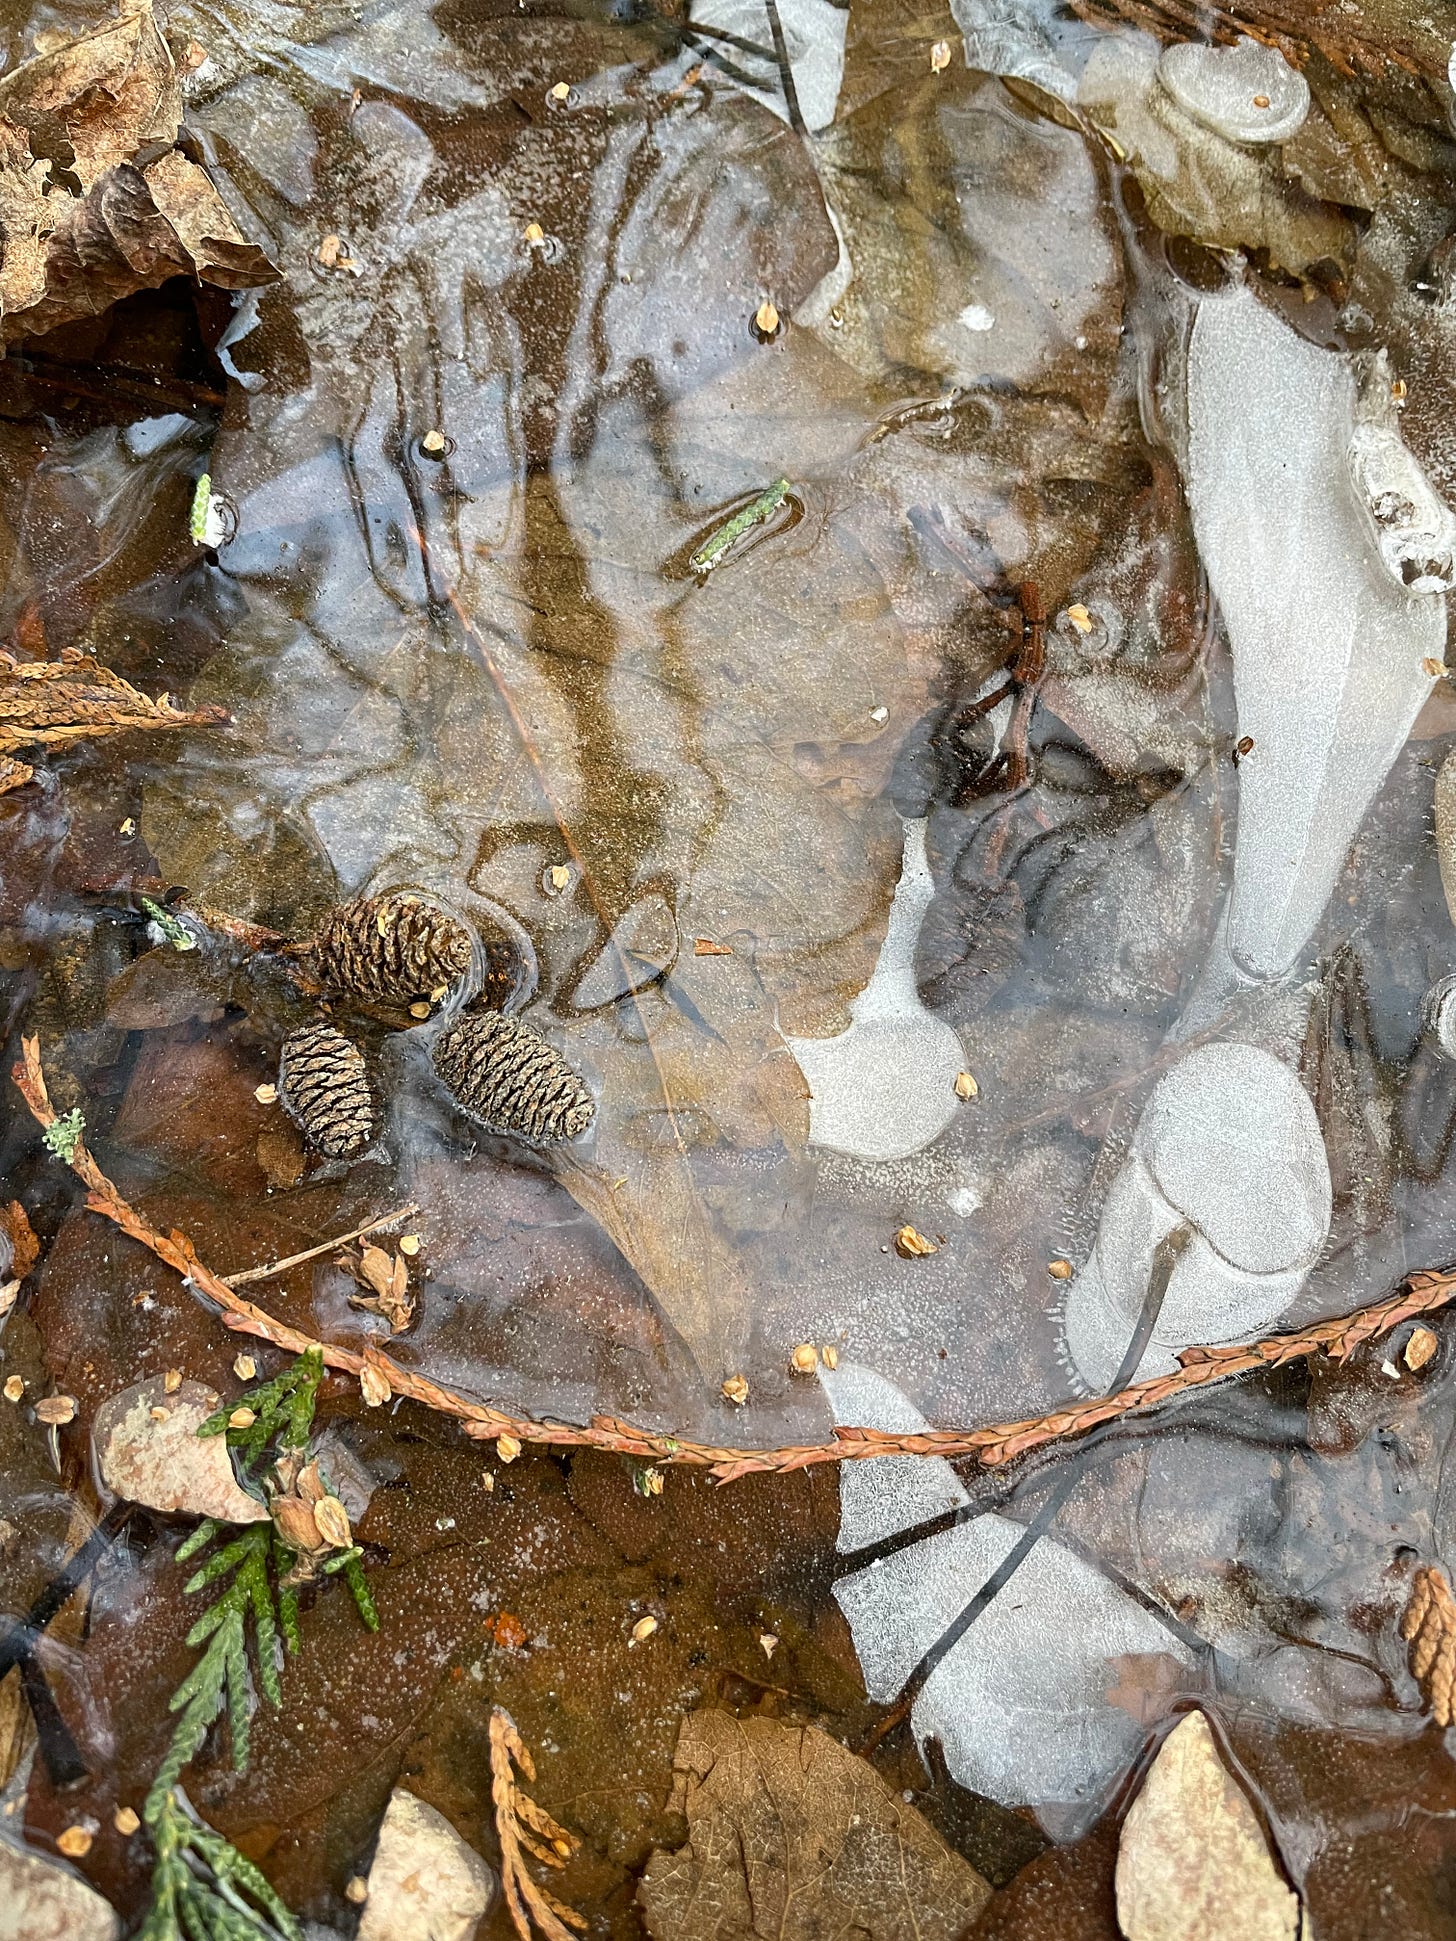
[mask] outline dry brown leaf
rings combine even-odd
[[[855,1933],[863,1941],[953,1941],[969,1929],[990,1899],[991,1888],[869,1764],[817,1729],[762,1719],[737,1720],[726,1713],[702,1710],[684,1720],[674,1758],[674,1806],[688,1818],[689,1842],[676,1852],[654,1851],[638,1893],[652,1941],[704,1941],[719,1934],[801,1941],[827,1934]]]
[[[0,1207],[0,1231],[8,1238],[11,1249],[11,1259],[5,1279],[24,1280],[34,1266],[39,1256],[39,1243],[24,1208],[19,1201],[14,1200]]]
[[[338,1255],[338,1262],[363,1286],[370,1290],[368,1294],[350,1296],[350,1302],[356,1309],[380,1314],[387,1322],[392,1334],[405,1330],[414,1320],[416,1301],[409,1285],[409,1265],[403,1254],[390,1252],[367,1243],[357,1255],[349,1249]]]
[[[275,280],[278,274],[265,255],[240,234],[203,169],[175,148],[183,106],[173,56],[153,17],[150,0],[132,0],[117,19],[19,65],[0,81],[0,226],[6,244],[0,268],[0,334],[9,341],[99,313],[124,296],[184,273],[235,290]]]
[[[1131,1941],[1296,1941],[1301,1926],[1300,1901],[1279,1873],[1253,1805],[1221,1761],[1204,1713],[1194,1710],[1182,1720],[1164,1742],[1123,1825],[1116,1869],[1117,1912],[1121,1932]]]
[[[97,661],[79,656],[55,661],[18,662],[7,655],[0,657],[0,755],[29,746],[63,747],[76,741],[124,731],[204,725],[227,719],[225,710],[211,705],[192,710],[178,709],[165,694],[156,702]]]
[[[280,1115],[271,1118],[259,1130],[256,1142],[256,1158],[271,1190],[288,1190],[299,1184],[307,1168],[307,1154],[302,1137],[291,1120]]]
[[[0,796],[28,784],[34,778],[34,770],[31,765],[16,761],[8,757],[0,757]]]

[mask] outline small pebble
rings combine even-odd
[[[559,103],[565,103],[571,98],[571,88],[569,84],[563,81],[559,81],[550,89],[550,98]]]
[[[141,1823],[138,1815],[131,1807],[121,1806],[116,1809],[113,1821],[116,1831],[125,1837],[129,1837],[138,1831]]]

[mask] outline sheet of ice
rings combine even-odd
[[[828,0],[778,0],[777,10],[799,109],[806,128],[815,133],[832,123],[843,76],[848,9]],[[704,51],[721,55],[724,66],[760,100],[787,121],[790,117],[779,65],[775,56],[772,24],[765,0],[692,0],[689,25],[701,36],[692,50],[692,61],[701,61]]]
[[[1152,1613],[1080,1556],[1044,1538],[1016,1574],[1014,1588],[993,1601],[927,1680],[911,1712],[917,1739],[939,1738],[951,1774],[960,1784],[1011,1805],[1031,1804],[1054,1837],[1073,1838],[1095,1819],[1144,1738],[1144,1727],[1108,1697],[1119,1683],[1119,1658],[1162,1654],[1186,1666],[1191,1655]],[[838,1582],[834,1594],[849,1624],[869,1694],[877,1703],[893,1703],[919,1662],[1021,1538],[1021,1524],[989,1513],[917,1543]],[[939,1459],[918,1460],[919,1482],[910,1481],[904,1459],[884,1458],[842,1466],[840,1550],[855,1548],[901,1529],[965,1497],[953,1470]],[[838,1420],[902,1431],[926,1425],[895,1385],[873,1371],[844,1365],[824,1381]]]
[[[965,1061],[957,1032],[926,1009],[919,996],[914,973],[915,948],[933,893],[924,820],[906,821],[904,859],[885,935],[870,982],[850,1006],[852,1022],[846,1031],[831,1039],[786,1038],[811,1090],[810,1142],[868,1160],[892,1160],[920,1151],[943,1131],[958,1107],[953,1084]]]
[[[1254,743],[1239,765],[1239,818],[1227,937],[1233,963],[1253,979],[1275,978],[1296,960],[1318,922],[1370,800],[1383,781],[1433,683],[1422,662],[1443,652],[1446,622],[1443,601],[1399,587],[1381,563],[1354,488],[1348,456],[1355,420],[1355,380],[1347,358],[1311,347],[1243,288],[1198,305],[1188,356],[1188,491],[1199,549],[1224,616],[1233,659],[1239,734]]]
[[[1070,102],[1076,98],[1076,81],[1058,56],[1046,17],[1051,10],[1030,0],[952,0],[951,12],[962,34],[967,65],[990,73],[1027,80],[1053,96]]]
[[[1158,64],[1159,79],[1184,111],[1229,140],[1244,143],[1269,143],[1289,140],[1303,124],[1309,112],[1310,92],[1306,79],[1275,50],[1245,38],[1231,47],[1188,41],[1175,42],[1164,50]]]
[[[1355,426],[1349,448],[1351,479],[1382,561],[1396,584],[1414,593],[1444,593],[1456,586],[1456,517],[1442,501],[1400,435],[1394,376],[1387,354],[1381,351],[1360,364]]]
[[[1293,1300],[1326,1243],[1333,1199],[1327,1159],[1314,1107],[1294,1073],[1270,1054],[1243,1043],[1195,1047],[1159,1081],[1144,1108],[1129,1155],[1104,1201],[1092,1257],[1069,1288],[1065,1314],[1066,1341],[1076,1369],[1093,1392],[1109,1387],[1137,1324],[1158,1244],[1182,1223],[1194,1230],[1172,1271],[1157,1324],[1137,1372],[1144,1377],[1171,1371],[1181,1348],[1239,1338],[1270,1325]]]

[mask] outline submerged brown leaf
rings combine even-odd
[[[675,1805],[687,1816],[689,1842],[675,1853],[654,1851],[638,1894],[653,1941],[704,1941],[710,1936],[775,1937],[775,1941],[805,1941],[821,1935],[853,1933],[869,1941],[952,1941],[970,1928],[992,1895],[987,1882],[946,1844],[918,1812],[899,1798],[870,1765],[815,1728],[703,1710],[685,1719],[674,1756]]]
[[[378,1246],[366,1245],[357,1253],[348,1249],[337,1257],[338,1261],[369,1293],[350,1296],[350,1304],[357,1309],[380,1314],[388,1323],[391,1333],[400,1333],[414,1320],[416,1301],[409,1285],[408,1261],[401,1253],[391,1254]]]
[[[177,708],[166,694],[156,701],[95,660],[79,656],[55,661],[20,662],[7,655],[0,656],[0,757],[27,746],[64,747],[76,741],[125,731],[204,725],[227,719],[225,709],[210,705],[191,710]]]
[[[117,19],[18,66],[0,82],[0,333],[6,341],[41,334],[66,322],[98,314],[122,297],[184,273],[234,290],[273,280],[278,274],[262,251],[241,236],[203,169],[175,147],[183,106],[173,56],[153,17],[151,0],[128,0]]]

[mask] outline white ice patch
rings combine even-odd
[[[1232,47],[1193,42],[1176,42],[1162,51],[1157,74],[1166,90],[1186,113],[1228,140],[1248,144],[1281,142],[1293,137],[1308,116],[1311,98],[1308,83],[1276,50],[1245,38]]]
[[[691,51],[693,63],[717,52],[735,80],[786,121],[790,119],[767,6],[760,0],[692,0],[689,25],[701,35]],[[815,133],[832,124],[843,76],[848,9],[827,0],[778,0],[778,15],[800,114],[807,129]]]
[[[852,1022],[846,1031],[831,1039],[786,1038],[810,1088],[810,1140],[814,1144],[868,1160],[897,1160],[924,1149],[943,1131],[958,1107],[953,1084],[964,1062],[961,1042],[954,1029],[925,1009],[915,984],[915,947],[934,889],[926,854],[926,823],[906,821],[903,865],[882,946],[870,981],[849,1007]]]
[[[1161,1654],[1187,1666],[1190,1654],[1157,1618],[1088,1562],[1051,1539],[1042,1539],[1008,1585],[932,1673],[911,1710],[916,1739],[939,1738],[950,1773],[960,1784],[1012,1806],[1029,1803],[1057,1838],[1073,1838],[1095,1819],[1144,1737],[1144,1727],[1108,1697],[1119,1683],[1119,1658]],[[918,1664],[1025,1533],[1020,1523],[989,1513],[921,1541],[840,1581],[834,1592],[851,1630],[870,1698],[883,1705],[895,1701]],[[840,1552],[858,1549],[967,1501],[951,1465],[934,1458],[879,1458],[842,1465]],[[927,1425],[897,1388],[872,1370],[845,1365],[823,1379],[838,1421],[908,1433]]]
[[[1194,1230],[1172,1270],[1156,1326],[1136,1373],[1143,1378],[1172,1371],[1181,1348],[1237,1339],[1272,1324],[1294,1299],[1324,1246],[1331,1216],[1332,1192],[1327,1160],[1314,1108],[1294,1073],[1268,1053],[1243,1043],[1196,1047],[1159,1081],[1145,1107],[1127,1159],[1104,1201],[1092,1257],[1069,1289],[1065,1315],[1067,1350],[1091,1391],[1109,1388],[1138,1323],[1159,1243],[1182,1223]]]
[[[991,310],[982,304],[972,303],[965,306],[959,313],[959,321],[967,329],[974,332],[988,332],[994,327],[995,317]]]
[[[1226,936],[1234,965],[1254,980],[1275,978],[1295,962],[1318,922],[1370,800],[1383,781],[1433,683],[1422,661],[1442,654],[1446,625],[1442,602],[1397,586],[1371,540],[1368,509],[1356,499],[1348,453],[1356,421],[1356,386],[1349,359],[1308,345],[1245,289],[1199,302],[1188,356],[1188,488],[1199,549],[1224,616],[1232,653],[1240,735],[1254,744],[1240,761],[1237,843]]]
[[[1076,82],[1059,58],[1043,16],[1053,11],[1030,0],[951,0],[951,13],[962,33],[967,66],[990,73],[1029,81],[1051,95],[1069,102],[1075,99]]]

